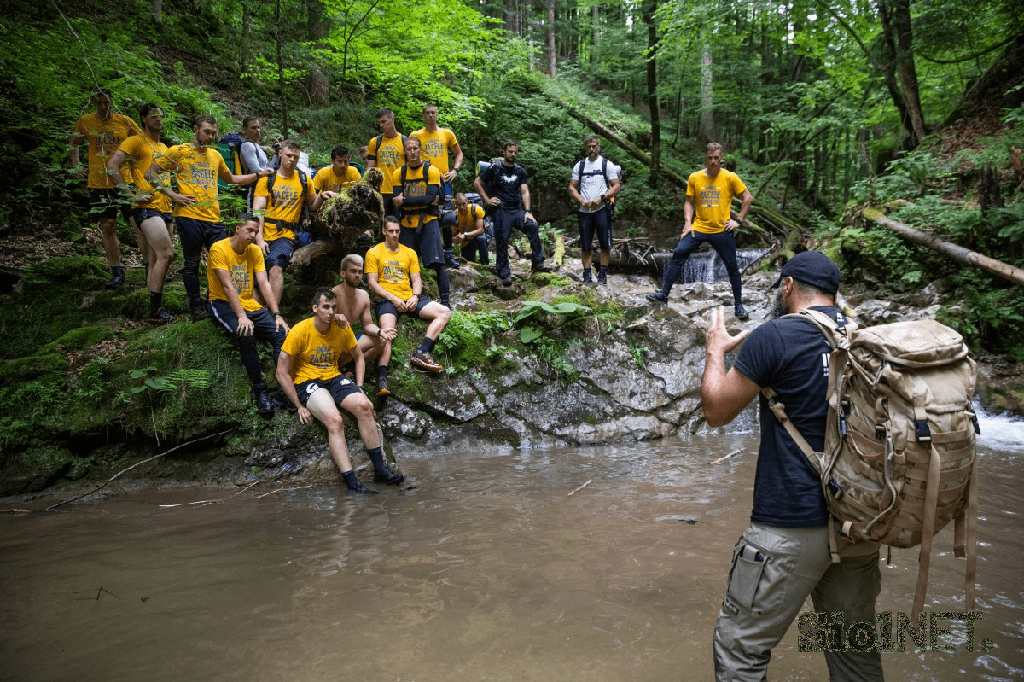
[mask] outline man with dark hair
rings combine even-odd
[[[262,379],[259,356],[255,341],[259,337],[271,343],[276,361],[289,328],[278,309],[278,304],[266,274],[263,253],[255,244],[259,230],[259,220],[253,213],[242,213],[231,236],[216,242],[210,248],[207,270],[210,313],[214,321],[235,338],[240,350],[243,365],[254,389],[258,410],[264,416],[272,415],[273,408],[266,383]],[[269,310],[255,299],[253,291],[258,287]]]
[[[551,272],[551,268],[544,264],[544,254],[539,235],[539,226],[531,213],[531,199],[528,187],[528,176],[526,170],[516,162],[520,145],[514,140],[508,140],[503,147],[503,157],[501,162],[492,164],[475,178],[474,184],[485,205],[492,210],[496,245],[496,273],[505,287],[512,285],[508,250],[512,229],[518,229],[527,236],[531,246],[532,272]]]
[[[313,189],[317,194],[322,194],[325,199],[332,197],[342,189],[353,185],[361,179],[358,169],[350,163],[350,152],[347,146],[339,145],[331,151],[331,165],[320,169],[312,179]]]
[[[464,155],[455,135],[451,130],[439,127],[437,123],[437,105],[429,104],[424,106],[422,111],[424,127],[409,134],[421,141],[422,157],[439,170],[442,184],[442,210],[440,219],[446,267],[457,269],[460,265],[453,258],[451,228],[455,220],[454,213],[451,209],[452,195],[452,184],[463,164]],[[449,155],[454,155],[453,163],[449,169]]]
[[[267,258],[270,283],[277,301],[283,300],[283,271],[287,266],[295,249],[296,233],[301,227],[303,204],[313,211],[321,205],[323,198],[308,188],[308,179],[303,171],[297,167],[301,151],[300,143],[290,140],[284,140],[279,153],[281,164],[276,173],[258,181],[253,200],[253,209],[260,217],[261,231],[256,243]]]
[[[113,275],[107,287],[122,287],[125,283],[125,269],[121,263],[120,250],[116,224],[118,211],[122,213],[127,223],[131,221],[128,208],[131,203],[123,201],[117,185],[129,180],[125,177],[116,180],[106,172],[106,164],[124,140],[142,132],[130,117],[113,112],[111,90],[97,87],[92,90],[91,101],[97,112],[82,116],[78,121],[69,139],[69,154],[73,173],[80,179],[88,178],[88,187],[92,214],[96,215],[100,230],[104,253]],[[88,168],[81,167],[79,145],[88,141]]]
[[[242,171],[247,174],[273,168],[264,149],[261,144],[261,122],[259,118],[249,116],[242,119],[242,133],[244,138],[240,145],[239,152],[242,164]],[[246,202],[246,210],[252,210],[252,205],[256,184],[253,182],[245,186]]]
[[[406,163],[394,172],[392,179],[393,192],[392,203],[401,216],[401,243],[415,251],[422,260],[424,266],[436,272],[440,304],[450,308],[450,284],[442,248],[439,220],[442,187],[439,170],[428,162],[421,159],[422,149],[420,139],[410,136],[405,142]]]
[[[369,493],[356,476],[348,453],[340,407],[355,417],[360,435],[375,470],[374,481],[396,486],[404,481],[404,476],[394,472],[386,465],[372,405],[361,389],[364,371],[363,357],[350,326],[335,311],[336,296],[332,290],[323,287],[316,290],[311,304],[314,315],[296,324],[289,332],[277,361],[276,378],[284,393],[297,409],[301,424],[308,424],[314,416],[327,427],[330,451],[350,490],[361,493]],[[354,358],[356,366],[355,382],[341,374],[340,367],[350,357]]]
[[[367,146],[366,161],[368,168],[375,167],[380,168],[384,179],[380,189],[384,202],[385,215],[391,215],[394,211],[392,200],[393,191],[392,184],[393,173],[401,167],[406,161],[404,148],[406,137],[398,132],[395,126],[393,109],[387,108],[380,108],[375,116],[381,135],[370,139]]]
[[[733,420],[758,393],[760,397],[761,438],[754,486],[751,524],[735,547],[726,594],[712,641],[717,681],[764,680],[772,652],[810,595],[816,612],[843,613],[847,627],[854,622],[875,623],[875,601],[881,589],[877,543],[839,544],[840,562],[832,563],[829,547],[829,513],[818,472],[774,415],[763,389],[772,388],[790,420],[816,452],[824,447],[828,406],[826,402],[830,345],[812,321],[790,316],[772,320],[753,330],[729,336],[722,309],[713,309],[707,333],[706,362],[701,389],[703,411],[709,426],[722,426]],[[811,308],[828,315],[841,326],[847,321],[834,304],[841,278],[839,268],[821,252],[799,253],[784,266],[778,281],[777,315]],[[851,650],[825,652],[832,682],[883,680],[880,653]],[[725,356],[743,343],[732,368],[725,370]]]
[[[736,261],[736,241],[734,232],[745,219],[754,198],[737,174],[722,168],[722,145],[713,141],[707,145],[706,168],[689,175],[686,202],[684,206],[684,229],[670,261],[665,269],[662,289],[646,296],[650,301],[667,302],[669,294],[687,258],[705,242],[710,243],[723,262],[729,275],[734,298],[734,311],[737,319],[747,319],[748,314],[742,303],[742,277]],[[731,199],[738,195],[743,203],[737,221],[731,218]]]
[[[612,238],[610,201],[617,195],[620,187],[617,166],[600,155],[599,139],[595,134],[585,137],[586,156],[573,167],[569,185],[569,193],[579,205],[578,215],[581,244],[581,257],[583,270],[582,283],[592,283],[591,270],[593,238],[596,234],[601,251],[597,279],[597,284],[606,284]]]
[[[126,196],[134,201],[132,216],[139,246],[147,267],[147,285],[150,301],[148,324],[162,325],[172,323],[175,319],[162,308],[162,294],[168,269],[173,256],[171,201],[167,195],[154,189],[145,177],[145,173],[152,165],[155,159],[167,152],[167,147],[160,139],[163,128],[163,110],[154,103],[147,103],[139,110],[144,132],[127,138],[110,158],[106,166],[107,173],[121,188]],[[127,163],[130,176],[130,184],[122,182],[121,167]]]
[[[485,214],[483,208],[477,205],[470,203],[465,193],[459,193],[455,196],[456,220],[450,229],[453,243],[460,246],[462,257],[471,262],[476,262],[478,252],[480,265],[489,265],[488,247],[489,243],[489,238],[485,228]]]
[[[410,358],[410,363],[415,367],[432,372],[441,372],[444,368],[432,358],[432,348],[451,317],[450,309],[423,296],[419,262],[415,252],[400,242],[400,234],[404,229],[392,215],[385,218],[384,234],[385,240],[367,252],[365,268],[369,290],[377,297],[374,304],[382,338],[388,339],[385,333],[396,328],[400,313],[429,320],[426,335]],[[387,382],[387,371],[392,349],[391,340],[386,340],[378,366],[378,395],[384,396],[390,394]]]
[[[343,281],[331,289],[337,296],[335,303],[336,313],[344,318],[348,323],[360,325],[362,333],[357,337],[359,348],[366,362],[374,361],[383,351],[386,345],[397,337],[397,329],[384,329],[373,323],[370,311],[370,299],[367,291],[361,288],[364,264],[364,260],[359,254],[348,254],[343,259],[340,266],[340,274]]]
[[[229,171],[220,152],[213,145],[217,135],[217,122],[211,115],[201,114],[194,119],[192,142],[177,145],[155,159],[145,176],[152,186],[161,190],[172,199],[174,220],[181,242],[184,259],[182,276],[194,321],[208,317],[208,309],[201,297],[198,271],[204,245],[208,249],[216,242],[226,238],[226,232],[220,221],[220,210],[218,200],[218,177],[229,184],[247,184],[273,172],[267,169],[245,175],[235,175]],[[161,173],[171,171],[178,190],[173,190],[161,177]]]

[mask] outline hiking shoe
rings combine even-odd
[[[379,377],[377,384],[378,388],[377,392],[377,396],[380,397],[386,396],[391,394],[386,377]]]
[[[599,269],[597,276],[597,284],[602,285],[607,285],[607,272]]]
[[[173,323],[176,319],[162,308],[161,308],[147,318],[146,324],[153,326],[161,326]]]
[[[269,391],[265,384],[260,386],[256,387],[256,401],[258,413],[264,417],[273,416],[274,408]]]
[[[192,321],[196,322],[210,318],[209,310],[205,304],[200,303],[198,304],[192,305],[191,309]]]
[[[120,288],[126,286],[125,269],[123,266],[114,266],[112,269],[112,279],[107,283],[106,288],[111,289]]]
[[[432,357],[431,353],[418,350],[410,356],[410,363],[416,367],[431,372],[442,372],[443,366],[435,361]]]
[[[512,279],[509,277],[502,279],[502,286],[507,287],[511,287],[512,285]]]
[[[450,269],[460,269],[460,265],[458,261],[456,261],[451,253],[445,254],[445,265]]]
[[[658,302],[667,303],[668,298],[663,292],[659,291],[651,294],[646,295],[647,300],[654,302]]]
[[[553,268],[544,264],[543,261],[539,263],[534,263],[531,269],[533,273],[549,273],[553,271]]]
[[[354,479],[352,482],[346,481],[346,485],[347,489],[353,492],[363,494],[376,494],[377,491],[371,490],[366,488],[358,479]]]
[[[380,470],[375,471],[374,478],[374,482],[389,485],[397,485],[403,482],[405,479],[404,475],[396,473],[389,469],[385,463]]]
[[[592,274],[590,269],[583,270],[582,280],[581,280],[583,284],[592,284],[593,282]]]
[[[737,303],[735,306],[735,315],[737,319],[743,320],[748,319],[749,316],[747,311],[741,303]]]

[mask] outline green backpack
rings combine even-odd
[[[821,475],[823,492],[833,518],[832,527],[855,541],[872,541],[892,547],[908,548],[920,545],[918,578],[911,620],[916,620],[924,603],[933,536],[951,521],[955,522],[954,555],[967,558],[966,577],[967,610],[973,610],[977,535],[977,464],[974,439],[980,428],[972,407],[977,369],[959,332],[929,319],[859,328],[854,322],[838,329],[834,321],[819,311],[805,310],[797,314],[819,327],[833,349],[829,360],[828,419],[823,452],[814,452],[787,416],[771,388],[762,389],[774,414]],[[839,560],[833,537],[830,543],[834,563]]]

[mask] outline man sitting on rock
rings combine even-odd
[[[335,315],[336,294],[328,288],[318,288],[312,301],[313,316],[298,323],[291,329],[282,347],[277,363],[276,378],[283,392],[296,407],[302,424],[309,424],[313,415],[327,427],[330,451],[342,474],[349,489],[359,493],[369,493],[356,476],[348,454],[340,406],[356,418],[359,432],[375,470],[374,482],[396,485],[404,481],[404,476],[391,471],[385,462],[379,434],[374,419],[373,407],[361,388],[364,372],[363,359],[350,325],[339,322]],[[339,366],[351,356],[357,361],[355,382],[341,374]]]
[[[400,243],[401,227],[397,218],[388,215],[385,219],[384,233],[385,241],[378,244],[367,252],[365,266],[369,288],[376,298],[374,305],[382,336],[386,338],[387,330],[396,329],[399,314],[413,315],[429,321],[426,335],[410,359],[411,365],[427,371],[440,372],[444,367],[434,360],[431,353],[435,343],[451,317],[450,309],[423,296],[419,262],[416,252]],[[382,396],[390,394],[387,383],[387,371],[392,349],[392,341],[386,340],[378,368],[378,395]]]

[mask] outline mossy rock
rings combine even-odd
[[[46,374],[61,374],[67,371],[69,363],[63,356],[57,353],[46,353],[39,355],[29,356],[0,363],[0,384],[12,384],[16,382],[25,382]]]
[[[28,494],[38,492],[55,483],[62,478],[77,480],[86,475],[90,468],[90,459],[75,457],[68,449],[52,444],[35,444],[18,454],[4,460],[3,472],[0,476],[0,495]]]
[[[97,325],[78,328],[69,331],[59,338],[49,343],[41,349],[43,353],[53,353],[59,348],[69,351],[83,350],[91,347],[103,340],[114,337],[114,330],[108,325]]]
[[[35,285],[47,283],[74,283],[80,289],[100,285],[111,276],[109,268],[100,258],[84,256],[68,256],[66,257],[56,257],[27,267],[23,273],[21,281],[26,285]]]

